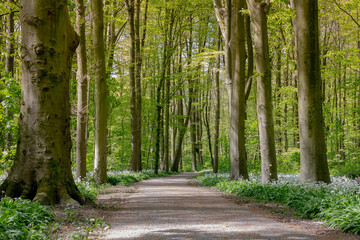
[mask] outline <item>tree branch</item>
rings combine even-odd
[[[360,25],[354,17],[344,9],[341,7],[339,3],[335,0],[333,0],[335,4],[336,4],[339,9],[349,16],[358,27],[360,27]]]
[[[15,10],[7,13],[1,14],[0,13],[0,17],[2,17],[6,15],[8,15],[14,13],[18,13],[19,11],[20,10]]]
[[[215,12],[219,27],[220,27],[222,34],[225,40],[225,19],[224,13],[225,15],[225,10],[222,5],[220,1],[221,0],[213,0],[214,5],[215,9]]]

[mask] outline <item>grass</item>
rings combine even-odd
[[[258,200],[276,202],[291,207],[300,216],[304,218],[315,219],[326,221],[329,226],[342,229],[343,231],[355,234],[360,234],[360,185],[356,182],[345,179],[332,177],[332,184],[308,182],[300,185],[297,175],[280,175],[279,181],[268,185],[261,185],[259,176],[255,175],[251,175],[249,180],[229,181],[229,174],[225,173],[221,174],[203,173],[196,178],[206,186],[214,187],[224,192],[230,193],[241,196],[250,197]]]

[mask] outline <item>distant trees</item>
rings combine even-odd
[[[77,22],[78,37],[71,31],[64,30],[66,24],[47,23],[69,38],[78,39],[77,59],[72,71],[66,72],[62,92],[61,102],[63,110],[55,108],[49,114],[49,120],[39,125],[40,136],[29,139],[25,137],[41,119],[24,110],[26,102],[20,102],[18,95],[21,75],[29,79],[46,79],[51,71],[41,65],[42,58],[31,67],[41,70],[29,71],[26,57],[21,71],[19,57],[27,55],[16,46],[23,46],[18,33],[19,29],[28,31],[27,20],[20,26],[17,1],[8,0],[0,2],[0,44],[2,51],[0,57],[0,172],[7,170],[15,157],[17,120],[20,116],[20,141],[13,170],[19,175],[25,172],[27,186],[35,181],[29,179],[38,174],[36,170],[32,174],[20,169],[20,165],[26,166],[30,148],[33,159],[44,153],[44,159],[71,159],[78,178],[84,179],[88,170],[94,169],[94,176],[98,184],[107,182],[106,169],[130,169],[138,172],[144,169],[186,171],[213,168],[213,172],[230,170],[232,179],[247,178],[249,172],[262,172],[262,180],[264,184],[276,179],[277,172],[297,172],[301,168],[301,181],[312,180],[329,181],[328,168],[337,169],[355,168],[359,161],[360,126],[359,39],[358,0],[341,1],[223,0],[175,0],[143,1],[137,0],[115,1],[57,1],[57,6],[68,5],[70,21]],[[47,137],[47,126],[50,122],[57,129],[62,129],[64,136],[60,136],[65,154],[39,143],[32,142]],[[56,64],[56,69],[65,68],[65,62],[52,39],[48,42],[56,47],[45,45],[42,56],[51,64]],[[35,91],[34,104],[41,106],[54,99],[50,92],[58,82]],[[36,88],[23,79],[23,98],[28,99],[28,89]],[[65,143],[66,133],[72,138],[74,152]],[[8,189],[16,174],[10,174],[4,189]],[[70,122],[60,126],[52,117],[61,115],[58,120]],[[252,78],[257,79],[257,88],[251,88]],[[31,37],[24,35],[21,40],[25,42]],[[40,37],[54,38],[41,32]],[[50,62],[56,57],[61,64]],[[72,165],[64,160],[67,170]],[[24,50],[33,48],[26,43]],[[31,39],[35,44],[45,42]],[[65,56],[73,53],[63,50]],[[49,32],[58,37],[60,33]],[[21,5],[29,5],[22,0]]]

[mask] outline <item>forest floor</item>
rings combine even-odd
[[[102,207],[98,209],[88,208],[81,208],[74,210],[86,218],[103,218],[110,226],[108,230],[95,231],[90,235],[90,239],[205,239],[308,239],[324,239],[328,240],[337,239],[341,240],[352,239],[360,239],[360,237],[349,234],[324,226],[322,222],[300,219],[294,216],[288,208],[272,204],[266,204],[250,199],[222,193],[218,190],[202,187],[192,177],[197,174],[191,173],[183,173],[179,175],[151,179],[135,184],[130,187],[109,187],[99,196],[98,200]],[[70,225],[63,228],[64,233],[73,231],[75,227]]]

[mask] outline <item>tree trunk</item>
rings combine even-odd
[[[175,157],[173,163],[171,167],[171,171],[175,172],[179,172],[179,164],[181,164],[182,146],[183,141],[187,130],[191,114],[192,102],[192,98],[189,98],[188,108],[187,113],[187,117],[185,121],[179,130],[179,136],[177,141],[175,153]],[[189,87],[189,95],[193,94],[192,93],[192,89],[193,88]]]
[[[206,98],[205,108],[204,119],[204,124],[206,129],[208,140],[209,152],[211,163],[211,164],[214,170],[214,162],[212,146],[211,135],[209,119],[210,111],[211,109],[210,104],[211,98],[209,94],[211,91],[207,91]],[[211,81],[211,79],[209,80]],[[211,82],[209,83],[211,84]]]
[[[241,178],[248,179],[248,175],[245,150],[245,72],[246,60],[245,37],[245,29],[244,16],[240,10],[245,8],[246,5],[245,0],[237,1],[239,0],[232,0],[231,27],[232,25],[231,38],[231,50],[232,58],[231,65],[232,73],[230,107],[230,160],[231,164],[230,171],[230,179],[236,179]]]
[[[282,54],[281,49],[281,45],[280,43],[275,47],[276,51],[276,75],[275,80],[276,78],[275,98],[275,105],[276,105],[280,104],[281,98],[280,90],[281,88],[281,76],[282,78],[281,71],[282,71],[281,66],[282,68],[281,57]],[[276,145],[278,146],[277,150],[277,154],[282,152],[282,147],[281,149],[282,143],[282,131],[278,130],[276,134]],[[281,124],[281,113],[278,111],[276,115],[276,124],[279,129],[282,125]]]
[[[142,151],[141,147],[142,143],[142,100],[141,79],[142,57],[141,47],[140,28],[140,9],[141,7],[140,0],[136,0],[135,7],[135,50],[136,52],[135,57],[136,61],[135,75],[136,97],[136,119],[137,123],[136,130],[136,134],[137,154],[136,158],[137,162],[137,167],[136,171],[142,171]],[[144,34],[143,45],[145,40],[145,29]],[[146,24],[146,19],[145,22]]]
[[[131,123],[131,147],[130,170],[133,171],[137,171],[138,167],[138,160],[137,160],[139,149],[137,136],[137,126],[138,128],[136,101],[137,103],[136,92],[136,81],[135,77],[136,59],[136,55],[135,24],[135,6],[134,4],[135,0],[125,0],[128,15],[128,19],[130,31],[130,62],[129,66],[130,88],[130,101]]]
[[[247,0],[247,2],[250,14],[252,25],[254,29],[254,35],[256,66],[257,72],[259,76],[257,78],[257,111],[260,143],[261,163],[261,180],[262,184],[268,184],[270,181],[277,180],[277,168],[276,163],[275,140],[274,136],[273,111],[271,81],[271,72],[269,54],[267,23],[267,16],[270,6],[270,2],[269,0],[265,3],[257,2],[254,0]]]
[[[221,108],[220,93],[220,61],[221,59],[220,54],[217,58],[216,64],[217,71],[216,69],[215,77],[216,97],[216,103],[215,118],[215,122],[214,143],[214,154],[213,169],[213,173],[217,173],[218,171],[219,155],[219,146],[220,126],[220,112]],[[218,27],[217,47],[217,51],[221,51],[221,35],[220,28]]]
[[[225,41],[225,62],[226,82],[228,86],[229,106],[230,134],[230,179],[248,178],[247,166],[245,148],[245,68],[246,64],[245,33],[245,27],[244,16],[240,10],[246,7],[246,0],[225,0],[225,7],[223,7],[220,0],[213,0],[215,7],[216,16]]]
[[[302,182],[309,180],[316,181],[330,182],[330,179],[326,154],[326,147],[324,129],[324,123],[322,105],[321,78],[320,70],[319,43],[318,14],[318,0],[304,0],[302,1],[296,1],[296,28],[297,50],[297,57],[299,85],[299,113],[300,135],[300,157],[301,163],[300,178]]]
[[[20,14],[22,35],[22,50],[21,55],[23,63],[22,78],[22,94],[19,129],[19,139],[17,147],[16,159],[7,178],[0,187],[5,196],[27,198],[39,201],[44,204],[52,204],[72,202],[71,197],[82,204],[86,202],[76,187],[71,171],[70,148],[71,150],[70,126],[69,82],[72,57],[78,44],[78,39],[70,23],[66,0],[21,0]]]
[[[15,51],[14,46],[15,41],[14,36],[14,11],[13,13],[11,6],[9,10],[10,12],[7,17],[7,41],[6,45],[7,51],[5,58],[5,66],[6,78],[5,79],[14,77],[14,55]],[[12,143],[12,135],[10,131],[7,131],[6,133],[5,140],[6,138],[5,148],[9,151],[11,147]],[[6,117],[10,122],[13,118],[13,114],[12,111],[10,111],[9,107],[6,107]],[[14,0],[8,0],[9,5],[14,4]]]
[[[94,0],[91,5],[93,16],[92,22],[94,31],[94,54],[95,76],[94,74],[95,82],[95,109],[96,113],[95,122],[95,148],[94,171],[94,179],[97,184],[102,184],[107,182],[107,89],[106,72],[105,63],[104,40],[104,29],[103,4],[102,0]]]
[[[76,0],[76,9],[77,13],[76,20],[76,29],[79,35],[79,45],[77,49],[77,58],[78,72],[77,70],[78,85],[77,92],[78,92],[77,115],[77,124],[76,147],[76,176],[81,179],[86,179],[86,139],[87,117],[88,104],[87,103],[88,99],[87,86],[88,82],[86,46],[85,25],[85,8],[83,0]]]

